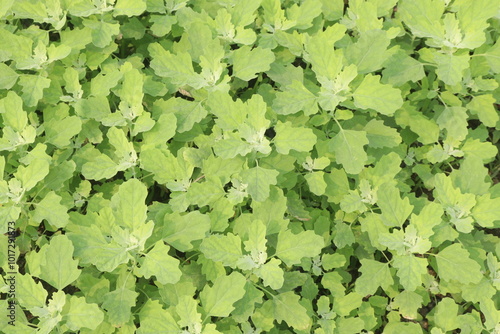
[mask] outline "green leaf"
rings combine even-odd
[[[467,108],[477,115],[481,121],[485,126],[491,127],[495,127],[496,123],[499,121],[500,117],[497,110],[495,109],[494,104],[496,100],[490,93],[485,95],[476,96],[467,104]]]
[[[114,176],[118,171],[118,164],[114,162],[111,158],[104,154],[99,154],[90,161],[86,163],[82,166],[82,173],[85,178],[93,180],[108,179]]]
[[[445,54],[437,53],[435,56],[435,60],[438,66],[436,72],[438,76],[445,84],[450,85],[457,85],[462,81],[463,73],[469,66],[469,55],[467,54],[462,55],[450,54]]]
[[[421,307],[423,303],[423,298],[418,294],[414,292],[405,290],[395,297],[394,300],[390,305],[394,308],[398,308],[401,315],[406,319],[417,319],[419,314],[418,315],[418,311]]]
[[[435,122],[430,120],[420,112],[415,109],[415,108],[404,105],[403,108],[398,110],[395,115],[396,122],[401,126],[405,127],[409,127],[412,131],[418,135],[418,140],[423,144],[429,144],[437,142],[439,136],[440,130],[438,126]]]
[[[93,225],[89,227],[82,226],[73,232],[68,233],[68,238],[72,241],[75,248],[75,257],[80,259],[82,264],[92,263],[101,271],[105,271],[110,272],[117,268],[120,264],[128,262],[129,258],[126,247],[118,244],[114,240],[108,241],[105,237],[100,229],[97,226]]]
[[[288,154],[290,150],[294,150],[300,152],[306,152],[311,151],[315,144],[317,140],[317,136],[313,133],[312,129],[300,127],[292,127],[292,124],[290,122],[284,123],[279,122],[275,127],[276,135],[274,139],[274,142],[276,146],[276,150],[281,154]]]
[[[50,87],[51,80],[46,78],[39,75],[32,75],[24,74],[20,76],[18,84],[23,87],[21,97],[24,103],[28,107],[32,107],[36,106],[43,96],[43,91]]]
[[[114,37],[119,34],[120,25],[117,23],[112,23],[101,21],[88,20],[84,20],[83,25],[91,29],[92,42],[96,47],[100,48],[104,48],[108,46],[112,42]]]
[[[129,17],[134,16],[138,16],[142,14],[146,9],[146,0],[118,0],[114,7],[114,13],[113,11],[114,16],[125,15]]]
[[[48,223],[57,228],[61,228],[66,226],[69,221],[68,208],[60,203],[62,198],[52,191],[45,196],[43,200],[38,203],[34,211],[33,219],[40,224],[44,218]]]
[[[267,169],[258,166],[252,168],[241,171],[240,175],[244,183],[248,185],[247,190],[248,194],[252,195],[252,199],[258,202],[262,202],[266,200],[269,196],[270,190],[270,185],[276,185],[279,172],[275,170]]]
[[[76,116],[70,116],[60,120],[52,119],[45,123],[46,141],[48,143],[50,143],[60,148],[70,145],[71,139],[81,131],[82,127],[82,123],[80,118]]]
[[[475,283],[479,283],[483,276],[480,271],[480,267],[478,263],[470,258],[469,252],[463,248],[461,244],[452,244],[439,252],[436,256],[437,272],[440,278],[446,281],[456,281],[464,284]]]
[[[157,75],[167,78],[174,84],[181,86],[182,85],[188,85],[196,89],[202,88],[205,84],[201,76],[194,71],[191,58],[188,53],[179,53],[175,55],[166,50],[158,43],[153,43],[148,46],[148,50],[152,58],[151,65],[150,65]]]
[[[396,129],[386,126],[383,121],[373,119],[365,125],[363,130],[366,132],[366,136],[369,142],[369,146],[374,148],[389,147],[397,147],[401,143],[402,139],[400,135]]]
[[[107,312],[109,322],[116,327],[122,326],[124,324],[129,321],[132,314],[131,308],[136,305],[136,299],[139,294],[136,292],[131,290],[124,287],[120,287],[115,290],[105,294],[104,299],[102,306]]]
[[[409,0],[403,0],[398,7],[398,12],[406,25],[410,28],[415,36],[420,37],[427,37],[432,38],[438,41],[444,38],[444,30],[441,22],[441,18],[445,9],[444,2],[437,0],[425,0],[416,2]]]
[[[305,115],[311,115],[318,112],[317,99],[316,95],[304,86],[302,82],[295,80],[290,84],[284,87],[283,91],[277,93],[273,103],[273,110],[277,113],[283,115],[295,114],[300,111],[303,111]]]
[[[228,131],[238,129],[242,123],[244,123],[247,117],[247,111],[241,100],[234,101],[229,94],[216,91],[209,95],[207,102],[207,105],[212,113],[217,117],[216,122],[220,127],[222,129]]]
[[[183,252],[187,251],[193,248],[192,241],[203,239],[210,228],[210,219],[208,215],[204,215],[197,211],[193,211],[183,215],[176,213],[165,215],[162,230],[162,234],[163,240],[173,247]]]
[[[307,312],[306,308],[299,303],[300,297],[292,291],[281,293],[273,298],[274,312],[274,316],[278,323],[285,321],[289,326],[297,330],[307,330],[311,325],[311,319]]]
[[[304,176],[308,184],[310,191],[314,194],[318,196],[324,195],[327,187],[327,184],[324,179],[324,172],[320,171],[315,171]]]
[[[458,310],[458,306],[452,298],[444,298],[438,303],[436,307],[435,320],[436,325],[445,331],[450,331],[459,327],[460,325],[458,321],[458,315],[457,317]]]
[[[240,237],[231,233],[224,235],[211,235],[203,240],[200,246],[200,250],[205,256],[205,257],[214,261],[221,262],[223,265],[228,266],[235,268],[238,260],[242,257],[241,242]]]
[[[15,276],[17,292],[16,290],[16,296],[20,305],[29,310],[33,308],[40,307],[40,308],[45,306],[48,294],[40,281],[35,282],[33,278],[30,274],[25,274]],[[7,276],[4,278],[8,279],[11,277]],[[12,282],[8,280],[5,282],[9,283]]]
[[[401,333],[412,334],[421,334],[423,333],[422,328],[419,324],[410,322],[389,322],[386,327],[385,325],[384,332],[386,334],[397,334]]]
[[[313,70],[318,78],[322,78],[323,77],[327,79],[332,80],[336,78],[342,67],[342,62],[343,58],[341,52],[335,52],[333,46],[335,42],[339,40],[344,36],[346,28],[340,24],[335,24],[316,34],[310,38],[305,45],[305,49],[307,53],[306,59],[311,63]]]
[[[23,102],[21,98],[13,91],[9,91],[6,97],[0,100],[0,112],[2,116],[4,122],[4,126],[9,126],[14,130],[18,132],[22,132],[28,123],[28,119],[27,114],[23,109]]]
[[[401,199],[398,189],[389,183],[384,183],[377,191],[377,198],[378,196],[377,205],[382,209],[382,219],[385,225],[392,227],[396,226],[401,227],[412,212],[413,208],[408,198]]]
[[[103,322],[104,318],[104,313],[100,310],[98,305],[94,303],[90,304],[85,301],[85,298],[81,297],[71,296],[69,300],[69,308],[66,314],[64,314],[68,328],[74,331],[76,331],[82,328],[88,328],[94,330]]]
[[[382,287],[386,291],[394,282],[387,263],[382,263],[374,260],[368,259],[360,259],[361,265],[360,270],[362,274],[356,281],[356,292],[364,296],[368,295],[372,295],[376,293],[378,287]]]
[[[445,107],[445,108],[437,120],[437,124],[439,125],[441,129],[446,129],[446,140],[452,145],[456,145],[465,139],[468,133],[467,125],[468,127],[466,109],[461,107]]]
[[[281,265],[281,261],[277,259],[273,258],[268,262],[263,265],[259,268],[253,272],[262,279],[265,286],[268,286],[275,290],[279,289],[283,286],[284,280],[284,273],[280,266]]]
[[[161,284],[174,284],[178,282],[182,274],[179,268],[180,261],[168,255],[170,247],[164,244],[163,241],[158,241],[150,251],[145,256],[144,260],[136,271],[137,275],[143,276],[148,279],[154,275]]]
[[[394,257],[393,267],[397,269],[397,275],[399,278],[400,283],[406,291],[415,291],[417,287],[421,286],[423,282],[422,278],[427,272],[427,266],[428,264],[426,260],[421,258],[416,257],[411,254],[406,255]]]
[[[52,238],[49,244],[44,246],[45,250],[44,256],[45,260],[41,265],[41,269],[40,278],[59,290],[61,290],[76,280],[80,275],[81,271],[78,267],[78,261],[73,259],[73,252],[74,248],[72,242],[64,235],[59,235]]]
[[[207,286],[200,292],[200,297],[203,308],[208,316],[227,317],[234,309],[233,304],[244,297],[245,291],[244,287],[246,283],[244,276],[237,272],[232,272],[230,275],[218,277],[215,281],[212,287]]]
[[[269,49],[265,49],[261,47],[257,47],[253,49],[249,46],[243,46],[234,51],[232,56],[233,62],[233,75],[245,81],[248,81],[256,77],[258,73],[268,71],[271,64],[275,59],[274,53]]]
[[[399,50],[384,62],[385,68],[382,72],[382,81],[397,87],[401,86],[409,81],[416,82],[425,77],[424,66],[422,63],[406,54],[403,50]]]
[[[301,259],[305,257],[314,257],[319,254],[324,245],[323,238],[312,231],[303,231],[295,234],[289,230],[279,232],[275,256],[279,257],[285,264],[289,266],[300,263]]]
[[[12,88],[18,80],[19,76],[15,71],[5,64],[4,63],[0,63],[0,89],[6,89],[8,90]]]
[[[359,74],[365,74],[379,70],[388,56],[387,48],[390,44],[390,40],[387,35],[387,31],[376,29],[363,32],[360,36],[359,40],[345,49],[345,56],[349,63],[356,65]]]
[[[380,81],[380,76],[368,74],[364,79],[360,85],[353,94],[355,106],[362,109],[372,109],[384,115],[392,115],[397,110],[402,107],[403,103],[400,90],[396,89],[389,85],[381,84]]]
[[[472,214],[477,223],[483,227],[490,228],[494,227],[498,227],[498,223],[497,223],[500,219],[500,197],[492,199],[489,194],[486,194],[477,198],[477,202],[472,210]]]
[[[168,142],[176,133],[177,120],[174,114],[162,114],[156,122],[154,126],[150,130],[143,133],[143,149],[147,147],[155,147],[160,146],[164,143]]]
[[[162,304],[157,300],[148,300],[140,311],[139,316],[140,322],[140,326],[136,333],[141,334],[168,333],[176,333],[180,331],[180,328],[177,323],[173,317],[169,312],[162,308]]]
[[[192,326],[195,324],[201,324],[201,317],[197,310],[197,303],[192,297],[185,295],[187,296],[181,296],[177,305],[176,306],[176,312],[181,319],[178,323],[181,327],[185,327]]]
[[[145,223],[147,215],[147,207],[145,203],[147,195],[147,188],[143,183],[136,179],[130,179],[119,186],[118,191],[111,199],[111,207],[116,218],[117,224],[126,228],[133,230],[138,228]]]
[[[368,144],[369,142],[365,131],[347,130],[341,129],[339,133],[337,133],[329,143],[329,149],[334,152],[336,161],[343,166],[346,172],[350,174],[358,174],[363,170],[368,158],[363,146]]]
[[[360,307],[362,303],[363,296],[356,292],[352,292],[348,294],[334,298],[333,309],[338,315],[343,316],[348,316],[351,312],[353,310]]]

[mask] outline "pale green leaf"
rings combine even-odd
[[[458,310],[458,306],[452,298],[447,298],[442,299],[437,305],[436,308],[436,312],[434,317],[436,325],[442,329],[446,332],[450,331],[459,327],[458,316],[457,317]]]
[[[205,84],[204,81],[200,75],[194,71],[191,56],[187,53],[179,53],[175,55],[166,50],[158,43],[153,43],[148,46],[148,50],[152,58],[151,67],[157,75],[168,78],[173,83],[180,86],[185,85],[189,85],[196,89],[202,88]]]
[[[83,25],[91,29],[92,42],[96,47],[100,48],[104,48],[108,46],[112,42],[114,37],[119,34],[120,29],[120,25],[117,23],[111,23],[103,21],[83,20]]]
[[[114,176],[118,171],[118,164],[106,155],[104,154],[99,154],[92,159],[92,161],[86,162],[82,167],[82,173],[85,178],[93,180],[108,179]]]
[[[176,321],[173,317],[169,312],[162,308],[162,304],[157,300],[148,300],[141,309],[139,315],[140,322],[140,326],[136,333],[141,334],[146,334],[169,333],[177,333],[180,331],[180,327],[178,326]]]
[[[36,106],[43,96],[43,91],[50,86],[51,80],[47,78],[43,77],[39,75],[34,75],[22,74],[19,79],[19,85],[23,86],[21,97],[23,99],[25,106],[32,107]]]
[[[380,76],[368,74],[364,79],[360,85],[353,94],[355,106],[362,109],[372,109],[384,115],[391,115],[403,105],[403,102],[400,90],[392,87],[392,86],[380,83]]]
[[[94,303],[90,304],[86,302],[84,297],[71,296],[69,300],[69,308],[64,315],[66,320],[66,324],[71,330],[76,331],[82,328],[82,327],[92,329],[90,330],[95,330],[104,319],[104,313],[100,310],[98,305]]]
[[[131,290],[124,287],[120,287],[113,291],[109,292],[104,295],[104,301],[102,306],[107,312],[108,317],[107,318],[110,323],[116,327],[118,327],[128,322],[132,314],[131,308],[136,305],[136,298],[140,295],[136,292]]]
[[[178,282],[182,274],[179,268],[180,261],[167,254],[171,247],[164,244],[163,241],[158,241],[150,251],[145,256],[144,260],[141,265],[136,271],[138,275],[143,276],[148,279],[154,275],[161,284],[174,284]]]
[[[163,240],[173,247],[184,252],[193,248],[191,242],[197,240],[203,239],[210,228],[210,219],[208,215],[203,215],[198,211],[194,211],[183,215],[176,213],[165,215],[162,230],[162,234]]]
[[[377,205],[382,209],[382,219],[385,225],[392,227],[396,226],[401,227],[411,213],[413,208],[408,198],[401,199],[400,194],[398,189],[389,183],[384,183],[377,191],[377,198],[378,196]]]
[[[28,123],[28,119],[27,114],[23,109],[23,102],[21,98],[13,91],[9,91],[6,97],[0,100],[0,112],[2,116],[4,122],[4,126],[8,126],[17,132],[21,132],[25,128]]]
[[[333,310],[339,315],[344,317],[350,315],[351,311],[360,307],[362,303],[363,296],[356,292],[351,292],[343,296],[339,296],[334,299]]]
[[[143,183],[136,179],[130,179],[119,186],[118,191],[111,199],[111,207],[116,218],[117,224],[126,228],[133,230],[145,223],[146,219],[147,206],[146,206],[145,202],[147,195],[147,188]]]
[[[468,109],[477,114],[482,123],[486,126],[490,127],[494,127],[499,120],[500,119],[499,112],[495,109],[494,104],[496,103],[496,99],[490,94],[475,96],[467,105]]]
[[[435,56],[435,60],[438,66],[436,72],[438,76],[445,84],[450,85],[457,85],[462,81],[463,73],[469,66],[469,55],[467,54],[460,55],[452,54],[445,54],[437,53]]]
[[[14,279],[16,283],[16,296],[20,305],[29,310],[35,307],[41,307],[45,306],[48,293],[47,292],[40,281],[36,283],[33,278],[30,274],[25,274],[23,275],[16,275]],[[4,278],[7,284],[9,284],[13,281],[8,279],[13,278],[9,275]]]
[[[52,238],[49,244],[44,246],[45,250],[45,260],[41,265],[41,269],[40,278],[59,290],[61,290],[76,280],[80,275],[81,271],[78,267],[78,261],[73,259],[73,252],[74,248],[72,242],[64,235],[59,235]]]
[[[423,284],[422,278],[427,272],[427,266],[428,264],[426,259],[416,257],[411,254],[406,255],[394,257],[393,266],[397,269],[397,276],[399,277],[399,281],[406,291],[414,291]]]
[[[182,295],[184,296],[180,296],[179,301],[176,306],[175,309],[181,320],[178,322],[179,326],[184,327],[191,326],[194,324],[201,324],[202,320],[200,315],[197,310],[198,303],[192,297],[187,295]]]
[[[284,280],[284,272],[280,267],[281,261],[277,259],[273,258],[268,262],[263,265],[259,268],[253,272],[262,279],[265,286],[268,286],[275,290],[279,289],[283,286]]]
[[[316,171],[309,173],[304,176],[308,184],[310,191],[314,194],[318,196],[320,196],[324,195],[327,187],[327,184],[324,178],[325,173],[321,171]]]
[[[240,237],[231,233],[227,233],[226,235],[211,235],[203,240],[200,246],[200,250],[205,256],[205,257],[214,261],[221,262],[223,265],[228,266],[235,268],[236,267],[236,263],[242,256],[241,241]]]
[[[355,291],[364,296],[368,295],[372,295],[376,293],[378,287],[382,287],[384,289],[388,289],[394,282],[387,263],[382,263],[374,260],[368,259],[360,260],[361,264],[361,268],[359,269],[362,274],[356,281],[356,286]]]
[[[19,76],[15,71],[5,64],[4,63],[0,63],[0,89],[6,89],[8,90],[12,88],[17,81],[19,77]]]
[[[311,319],[307,312],[306,308],[299,303],[300,297],[292,291],[288,291],[273,297],[274,311],[274,316],[279,324],[284,321],[290,326],[297,330],[307,330],[311,325]]]
[[[367,138],[369,142],[369,146],[374,148],[389,147],[396,147],[401,143],[402,139],[400,135],[396,129],[390,127],[385,125],[383,121],[373,119],[367,123],[363,129],[366,133]]]
[[[266,200],[269,196],[270,192],[270,185],[276,185],[277,181],[278,171],[264,168],[256,166],[252,168],[241,171],[240,175],[243,181],[243,183],[247,184],[247,191],[252,197],[252,199],[258,202],[262,202]]]
[[[48,223],[57,228],[61,228],[66,226],[69,221],[68,208],[60,203],[62,199],[59,195],[52,191],[51,191],[37,204],[33,215],[33,219],[37,222],[41,223],[45,219]]]
[[[279,122],[275,127],[276,135],[274,139],[275,146],[278,153],[283,154],[288,154],[290,150],[294,150],[300,152],[306,152],[311,151],[315,144],[317,140],[316,136],[311,129],[303,127],[293,127],[291,123],[283,123]]]
[[[78,134],[82,128],[82,123],[80,118],[76,116],[70,116],[60,120],[52,119],[45,123],[46,141],[48,143],[50,143],[60,148],[70,145],[71,138]]]
[[[481,273],[479,264],[470,258],[470,253],[460,244],[456,243],[449,246],[439,252],[436,256],[437,268],[437,272],[440,278],[446,281],[456,281],[464,284],[475,283],[479,283],[483,276]]]
[[[444,2],[440,0],[424,0],[420,1],[404,0],[398,5],[398,12],[406,25],[410,28],[415,36],[420,37],[429,37],[439,41],[444,38],[444,30],[440,20],[445,9]]]
[[[409,81],[416,82],[420,80],[425,76],[424,67],[422,63],[406,54],[403,50],[400,50],[384,62],[385,68],[382,72],[382,81],[397,87],[401,86]]]
[[[133,16],[138,16],[142,14],[146,9],[146,0],[118,0],[115,5],[113,12],[114,16],[125,15],[130,17]]]
[[[322,237],[316,234],[312,231],[303,231],[295,234],[289,230],[286,230],[279,233],[275,256],[279,257],[285,264],[289,266],[300,263],[301,259],[305,257],[314,257],[319,254],[324,245],[324,241]]]
[[[75,248],[75,257],[80,259],[80,264],[87,264],[92,263],[101,271],[112,271],[121,264],[129,261],[129,256],[125,247],[112,240],[109,242],[104,236],[101,230],[95,225],[88,227],[82,226],[78,228],[78,230],[68,233],[68,238],[72,241]]]
[[[207,285],[200,294],[201,303],[207,315],[221,317],[227,317],[234,309],[233,304],[244,297],[245,291],[244,287],[246,283],[246,280],[243,275],[237,272],[233,272],[227,276],[222,276],[216,279],[212,287]]]
[[[487,228],[498,227],[498,221],[500,221],[500,197],[492,199],[490,194],[486,194],[477,198],[477,202],[472,210],[472,214],[477,223],[482,226]]]
[[[357,66],[358,73],[365,74],[379,70],[388,56],[387,51],[390,41],[385,30],[374,29],[368,31],[362,32],[358,41],[345,49],[345,56],[349,63]]]
[[[217,116],[216,122],[220,127],[221,129],[229,131],[237,129],[242,123],[244,123],[247,116],[247,111],[241,100],[234,101],[229,94],[216,91],[209,95],[206,105],[215,116]]]
[[[365,131],[347,130],[342,130],[335,135],[333,139],[329,143],[330,150],[334,152],[336,161],[343,166],[346,172],[350,174],[359,174],[363,169],[368,158],[363,146],[368,144],[369,142]]]
[[[418,311],[422,306],[423,302],[423,298],[418,294],[414,292],[405,290],[395,297],[393,302],[390,304],[394,308],[398,308],[401,315],[406,319],[415,319],[419,316]]]
[[[342,67],[342,62],[343,58],[341,52],[334,52],[333,44],[344,36],[346,30],[345,26],[339,24],[335,24],[316,34],[310,38],[305,45],[305,49],[307,53],[306,58],[311,64],[313,70],[318,78],[324,77],[327,79],[332,80],[336,78]]]
[[[269,70],[271,64],[275,59],[274,53],[269,49],[265,49],[261,47],[257,47],[253,49],[249,46],[243,46],[233,52],[232,58],[233,60],[233,74],[234,76],[243,80],[248,81],[256,77],[258,73]]]
[[[278,92],[273,103],[273,109],[276,113],[284,115],[294,114],[300,111],[303,111],[305,115],[311,115],[318,112],[317,99],[316,95],[306,88],[300,81],[294,80],[291,84],[284,87],[282,92]]]
[[[414,108],[409,106],[405,104],[402,109],[400,109],[396,112],[395,117],[397,124],[405,127],[409,127],[411,131],[412,131],[418,135],[418,140],[423,144],[429,144],[437,142],[439,136],[440,130],[437,124],[433,121],[429,119],[419,111]]]

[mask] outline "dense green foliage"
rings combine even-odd
[[[0,333],[140,333],[211,334],[305,333],[328,334],[371,333],[500,333],[500,215],[499,154],[500,4],[500,0],[355,0],[247,0],[1,0],[0,5],[0,224],[0,265],[3,270]],[[15,327],[4,314],[15,293]],[[8,257],[8,244],[15,239],[17,266]]]

